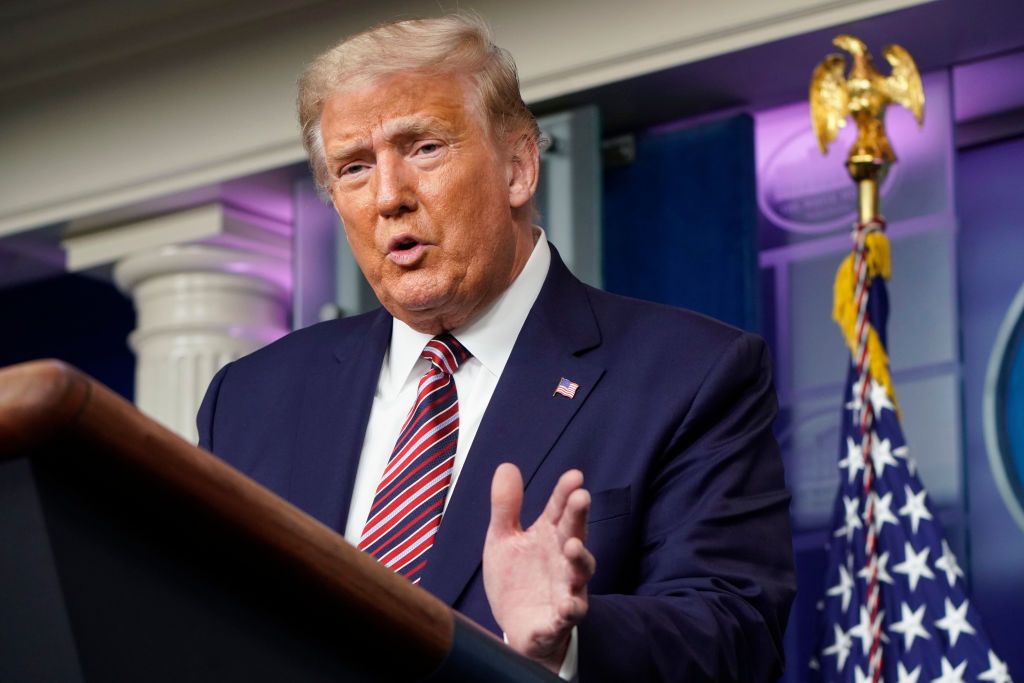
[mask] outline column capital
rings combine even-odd
[[[279,221],[231,207],[220,202],[212,202],[197,206],[133,221],[67,234],[62,241],[67,257],[67,270],[74,272],[118,262],[127,257],[139,254],[157,252],[164,247],[200,244],[280,258],[290,262],[292,227]]]
[[[114,278],[119,288],[126,292],[132,292],[145,281],[157,277],[185,273],[216,273],[245,276],[251,281],[251,287],[258,287],[278,296],[284,302],[288,301],[292,282],[291,263],[287,255],[259,252],[207,243],[172,244],[129,255],[118,261],[114,268]]]
[[[288,315],[292,286],[291,227],[215,203],[65,237],[69,270],[83,270],[113,263],[113,279],[133,300],[138,318],[128,342],[136,355],[136,403],[140,409],[189,440],[196,441],[195,415],[212,376],[224,365],[271,342],[289,332]]]

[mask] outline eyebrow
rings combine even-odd
[[[450,128],[450,124],[444,120],[433,117],[403,117],[386,122],[384,126],[385,138],[389,141],[421,136],[426,134],[435,133],[439,134],[447,132]]]
[[[327,160],[334,163],[352,158],[357,156],[362,152],[371,148],[373,144],[367,139],[363,138],[359,138],[354,140],[334,146],[326,154]]]
[[[444,134],[450,132],[450,123],[435,117],[414,117],[410,116],[391,120],[384,124],[384,138],[389,142],[405,140],[429,134]],[[358,156],[362,152],[372,149],[372,141],[367,138],[358,138],[334,146],[327,153],[328,162],[337,162]]]

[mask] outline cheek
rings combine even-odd
[[[338,211],[343,227],[344,236],[348,243],[353,256],[359,268],[366,276],[368,280],[373,280],[379,277],[382,256],[376,246],[373,229],[373,222],[348,208],[344,211]]]
[[[461,181],[460,175],[448,168],[430,172],[421,173],[417,179],[416,186],[416,195],[430,212],[435,220],[451,217],[458,214],[462,204],[465,193],[473,189]]]
[[[433,222],[441,228],[450,244],[458,244],[461,250],[475,244],[473,251],[479,251],[481,240],[488,241],[491,230],[503,227],[509,216],[507,194],[502,185],[502,180],[493,176],[488,169],[475,168],[470,172],[444,171],[420,186],[424,191],[423,196],[429,196]]]
[[[350,244],[354,248],[368,241],[372,243],[375,220],[375,215],[370,209],[368,203],[360,198],[346,197],[340,201],[335,199],[334,204],[337,213],[342,222]]]

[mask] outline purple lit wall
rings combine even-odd
[[[985,60],[959,66],[953,70],[954,90],[954,108],[957,121],[968,121],[997,115],[1024,107],[1024,52],[1016,52],[993,59]]]

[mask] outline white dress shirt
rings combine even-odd
[[[522,327],[539,293],[547,274],[551,256],[544,232],[538,228],[539,234],[530,257],[515,281],[479,316],[464,327],[450,332],[473,356],[462,363],[454,374],[459,404],[459,430],[451,483],[445,502],[447,506],[483,415]],[[344,537],[354,545],[358,545],[376,490],[404,422],[416,399],[419,381],[429,368],[429,362],[419,356],[432,335],[418,332],[396,318],[393,322],[390,346],[384,358],[369,417],[354,485]]]
[[[536,228],[538,235],[531,255],[517,278],[482,314],[464,327],[450,332],[472,355],[454,373],[459,405],[459,431],[451,482],[445,502],[447,506],[483,415],[499,380],[523,325],[542,287],[550,265],[550,251],[543,229]],[[404,422],[416,399],[419,380],[430,366],[420,355],[432,335],[419,332],[393,317],[391,341],[383,361],[371,409],[357,471],[344,537],[354,545],[358,545],[376,490]],[[568,651],[558,674],[567,681],[575,676],[578,656],[577,631],[574,627]]]

